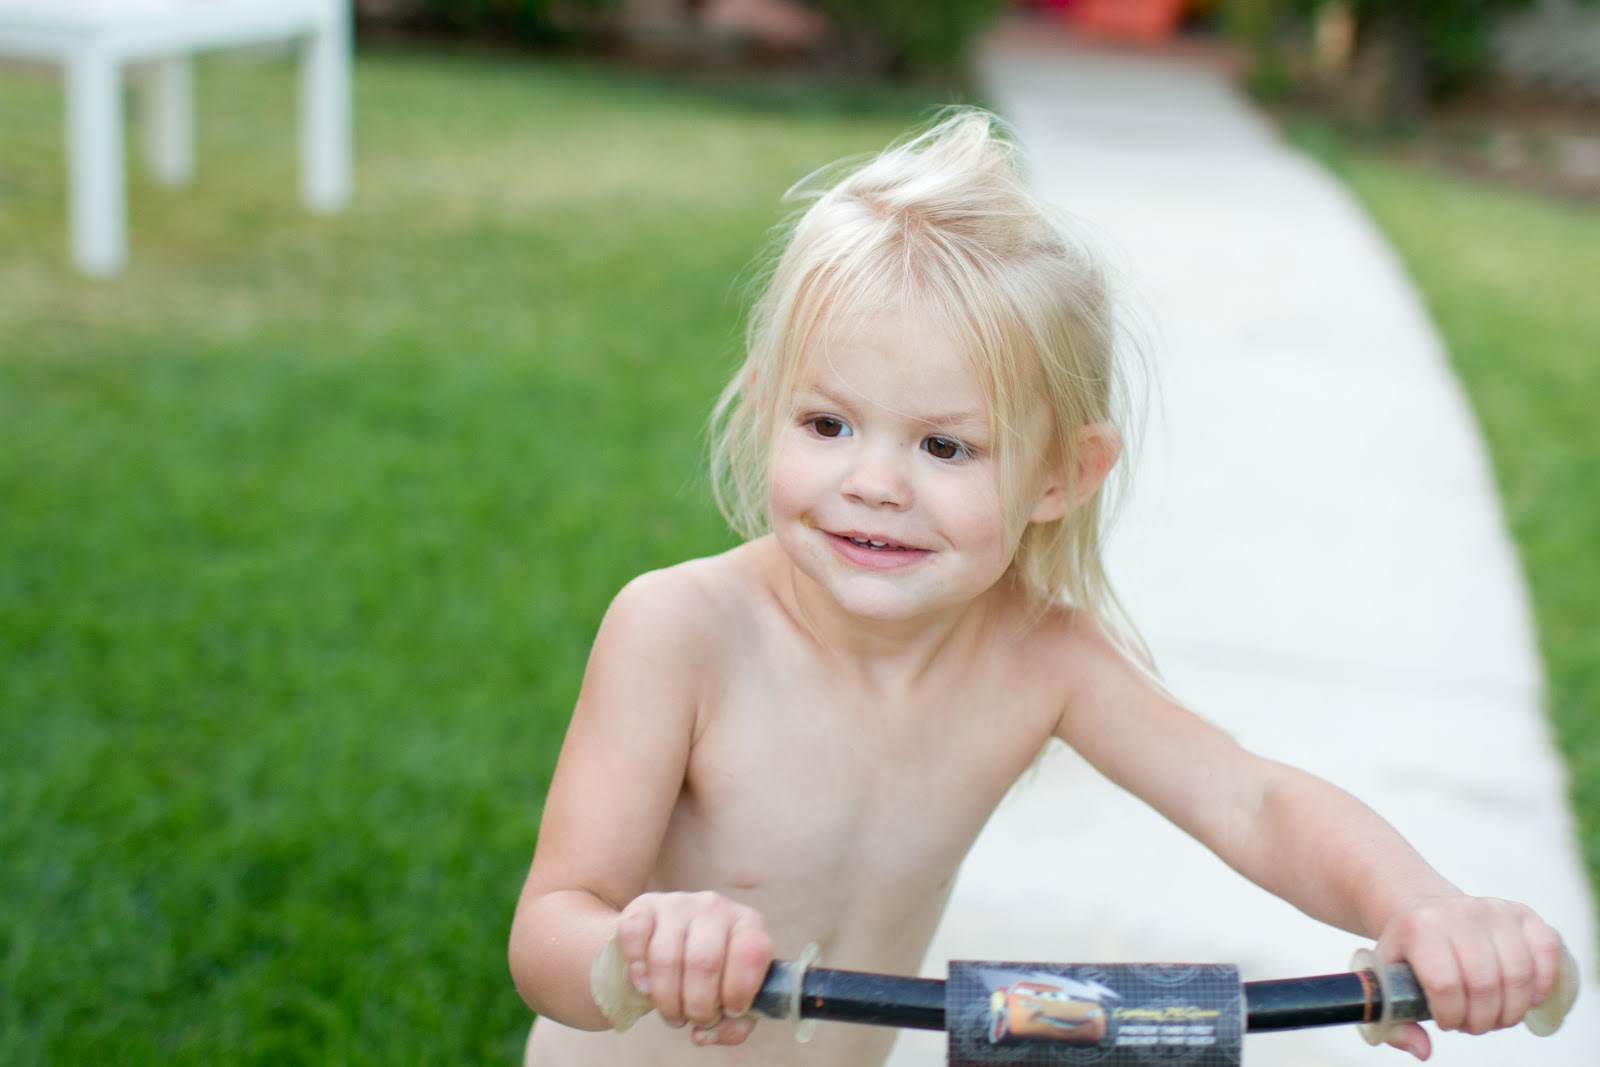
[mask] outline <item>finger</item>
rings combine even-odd
[[[701,1028],[711,1028],[721,1021],[723,1015],[722,988],[732,917],[725,906],[704,906],[690,925],[685,939],[682,998],[684,1017]]]
[[[1431,1041],[1426,1031],[1416,1022],[1406,1022],[1392,1027],[1385,1042],[1411,1054],[1419,1060],[1425,1061],[1431,1056]]]
[[[636,898],[621,913],[615,935],[615,939],[622,957],[628,966],[630,981],[642,993],[650,995],[647,962],[650,942],[654,933],[656,924],[656,913],[653,903],[643,898]]]
[[[1498,962],[1500,1010],[1492,1025],[1493,1030],[1509,1027],[1519,1023],[1535,1001],[1537,972],[1533,951],[1524,933],[1524,924],[1520,920],[1497,931],[1494,940]]]
[[[1460,981],[1465,1001],[1465,1013],[1458,1028],[1468,1033],[1477,1035],[1486,1033],[1495,1028],[1502,1012],[1504,999],[1499,961],[1494,938],[1485,933],[1457,945]]]
[[[687,920],[675,910],[658,914],[655,929],[650,941],[646,966],[649,992],[664,1022],[675,1028],[683,1026],[685,1021],[682,1003],[682,973]]]
[[[730,931],[721,997],[723,1008],[730,1015],[742,1015],[748,1012],[764,980],[773,958],[773,944],[758,913],[752,911],[739,915]]]
[[[758,1021],[755,1016],[727,1017],[715,1027],[705,1028],[697,1028],[692,1035],[692,1039],[696,1045],[703,1046],[715,1045],[724,1046],[738,1045],[747,1039]]]
[[[1545,1001],[1549,997],[1557,982],[1562,964],[1563,945],[1559,934],[1535,914],[1530,911],[1524,916],[1523,927],[1534,965],[1532,1003],[1536,1005]]]
[[[1451,944],[1441,938],[1416,939],[1406,948],[1380,942],[1377,954],[1387,963],[1407,962],[1426,995],[1431,1015],[1439,1028],[1448,1030],[1459,1029],[1466,1015],[1466,995],[1461,980],[1459,963]]]

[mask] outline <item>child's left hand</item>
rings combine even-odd
[[[1375,950],[1383,962],[1408,962],[1427,997],[1434,1021],[1441,1029],[1480,1034],[1518,1024],[1532,1007],[1551,993],[1559,973],[1562,949],[1559,935],[1530,909],[1518,903],[1461,894],[1423,898],[1397,913],[1384,927]],[[1421,1026],[1414,1022],[1395,1027],[1387,1042],[1424,1060],[1431,1054],[1431,1041]]]

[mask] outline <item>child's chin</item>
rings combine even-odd
[[[935,613],[949,605],[929,596],[918,596],[899,589],[872,588],[870,580],[827,585],[828,590],[843,611],[864,621],[881,622],[900,622]]]

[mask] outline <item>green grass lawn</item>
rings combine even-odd
[[[702,484],[702,422],[736,352],[740,295],[733,282],[761,246],[786,186],[818,165],[878,147],[920,116],[912,96],[721,94],[537,58],[436,58],[393,52],[363,56],[357,68],[357,198],[343,215],[309,216],[296,205],[294,69],[281,58],[216,59],[198,71],[200,176],[177,192],[132,179],[130,270],[114,280],[82,280],[66,267],[60,96],[54,75],[0,74],[0,775],[0,1064],[516,1063],[528,1020],[503,964],[505,934],[592,631],[614,590],[635,573],[729,543]]]
[[[1558,202],[1401,166],[1371,151],[1341,150],[1326,130],[1302,129],[1299,133],[1345,178],[1395,245],[1426,299],[1487,436],[1505,511],[1530,585],[1547,679],[1549,715],[1569,768],[1571,793],[1590,879],[1600,885],[1600,417],[1600,206]]]

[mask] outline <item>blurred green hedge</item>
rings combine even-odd
[[[839,32],[840,44],[856,66],[898,76],[961,68],[977,38],[994,23],[1006,6],[1005,0],[945,0],[932,4],[922,0],[815,0],[817,6],[834,20]]]
[[[404,0],[389,6],[388,18],[420,29],[479,37],[495,37],[534,42],[560,41],[593,21],[596,16],[614,13],[621,7],[621,0]]]
[[[824,13],[835,29],[823,50],[832,65],[858,75],[902,78],[963,71],[972,46],[1006,8],[1007,0],[825,0],[797,0]],[[625,27],[628,17],[627,0],[364,0],[359,9],[367,20],[401,25],[426,32],[537,43],[563,43],[592,30]],[[705,0],[679,0],[686,23],[692,24],[694,8],[704,6]]]

